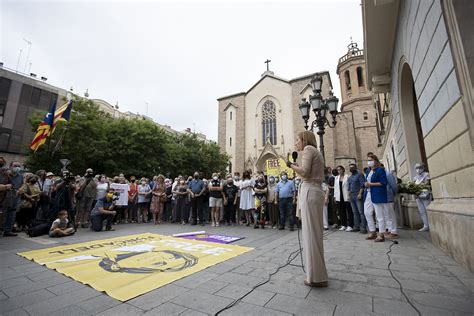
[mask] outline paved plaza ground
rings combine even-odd
[[[254,229],[247,227],[205,227],[206,232],[246,236],[235,244],[256,248],[250,252],[211,267],[123,303],[54,271],[20,257],[15,253],[29,250],[146,232],[168,235],[193,230],[190,226],[163,224],[159,226],[148,224],[115,225],[116,231],[95,233],[85,229],[79,230],[76,235],[58,240],[45,237],[29,238],[24,235],[17,238],[0,238],[0,315],[114,315],[203,315],[214,314],[247,292],[254,286],[264,280],[281,265],[285,263],[290,253],[298,248],[297,232]],[[366,241],[362,234],[336,231],[326,232],[325,250],[329,279],[329,288],[309,288],[303,284],[304,274],[299,266],[299,257],[289,266],[282,268],[271,279],[221,315],[370,315],[374,314],[399,315],[417,315],[416,311],[406,301],[387,267],[389,262],[386,254],[392,242],[378,243]],[[474,276],[430,243],[428,233],[404,230],[400,232],[399,244],[393,245],[391,254],[393,274],[399,279],[405,292],[417,308],[423,315],[472,315],[474,310],[473,288]]]

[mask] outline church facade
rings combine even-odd
[[[289,80],[278,77],[271,71],[267,70],[255,84],[246,91],[223,97],[218,99],[218,143],[222,151],[231,156],[228,172],[242,172],[246,170],[265,172],[266,161],[270,159],[284,158],[295,149],[295,140],[298,133],[305,130],[304,123],[298,106],[303,98],[308,99],[312,93],[311,80],[316,75],[322,76],[322,97],[328,98],[333,88],[329,72],[325,71],[313,73]],[[370,92],[366,87],[363,52],[353,47],[340,60],[338,67],[342,91],[340,112],[337,116],[337,123],[335,128],[326,127],[324,138],[326,165],[334,168],[337,164],[347,167],[350,162],[358,163],[362,168],[367,151],[378,152],[377,116]],[[308,124],[316,118],[312,112]],[[329,113],[328,120],[332,120]]]

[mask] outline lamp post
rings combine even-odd
[[[339,99],[333,95],[331,90],[329,98],[323,99],[321,94],[322,78],[320,75],[316,75],[311,81],[312,88],[314,95],[310,95],[309,102],[304,98],[302,99],[302,103],[299,104],[299,109],[305,124],[305,129],[313,131],[314,127],[318,128],[317,134],[319,135],[320,151],[323,157],[324,164],[326,167],[323,136],[325,133],[325,125],[333,129],[336,125],[336,117],[338,113],[337,108]],[[308,122],[310,115],[310,106],[316,117],[317,118],[308,125]],[[328,120],[326,115],[328,111],[331,114],[332,122]]]

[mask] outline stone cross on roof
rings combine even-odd
[[[263,63],[266,63],[267,69],[268,72],[269,70],[269,63],[272,61],[268,59]]]

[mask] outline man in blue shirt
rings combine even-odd
[[[293,181],[288,179],[288,176],[286,172],[281,172],[281,181],[277,185],[275,189],[276,196],[275,197],[275,204],[279,204],[280,216],[280,225],[279,230],[284,230],[287,216],[289,217],[289,227],[290,231],[294,231],[294,219],[292,209],[293,211],[293,205],[296,201],[296,192],[295,185]]]
[[[367,233],[367,223],[364,212],[363,201],[363,195],[365,179],[364,175],[358,171],[356,164],[350,163],[350,170],[351,174],[348,179],[349,188],[350,202],[353,211],[354,217],[354,227],[353,231],[359,231],[364,234]]]
[[[113,231],[112,225],[113,219],[116,214],[116,210],[113,210],[115,206],[115,200],[118,199],[118,195],[114,195],[114,189],[109,189],[106,197],[99,199],[91,212],[91,229],[97,232],[102,231],[103,227],[103,222],[106,221],[106,231]]]
[[[203,181],[199,176],[199,172],[196,171],[194,174],[194,179],[188,182],[189,189],[193,192],[194,196],[192,199],[192,213],[193,221],[192,225],[197,225],[197,219],[199,219],[201,226],[204,226],[205,221],[203,217],[203,194],[205,190],[205,185]]]

